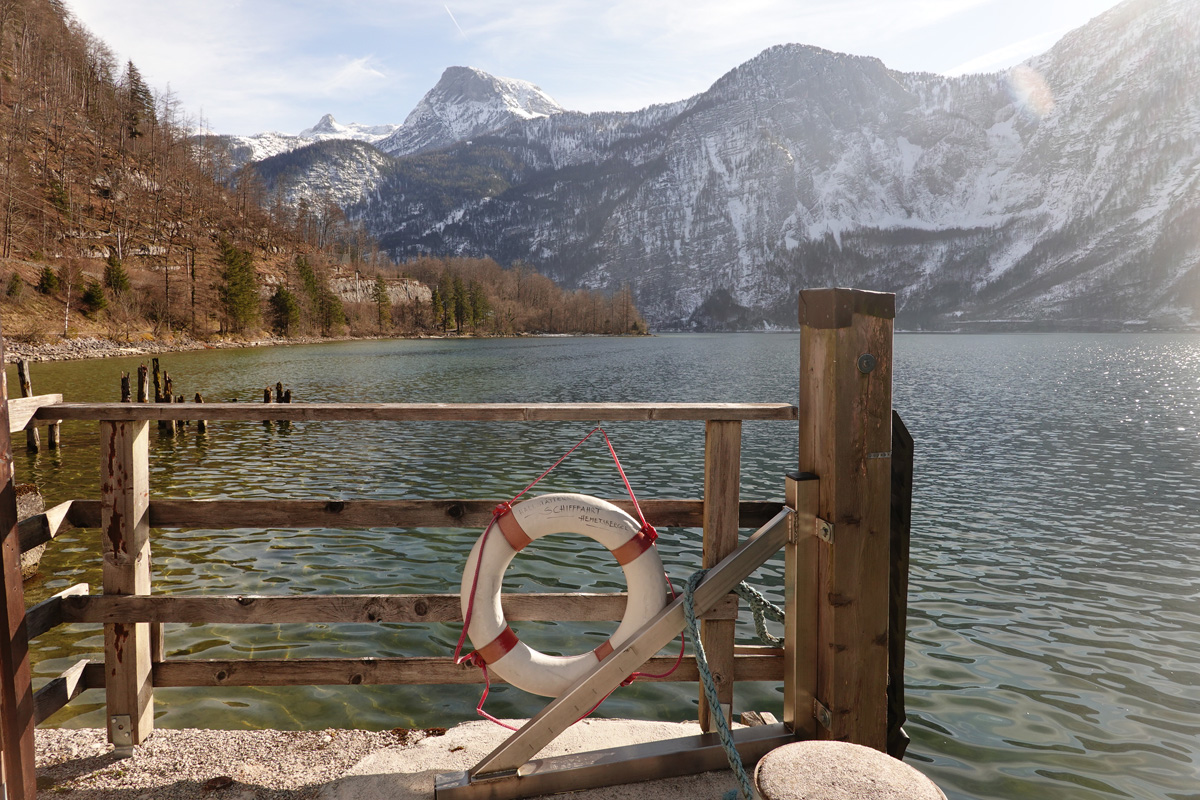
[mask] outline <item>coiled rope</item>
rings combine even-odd
[[[694,606],[694,592],[709,570],[703,569],[691,575],[686,582],[683,592],[683,608],[687,625],[692,634],[694,645],[694,654],[704,693],[716,725],[717,732],[732,771],[746,800],[752,800],[753,790],[750,778],[733,741],[732,733],[721,707],[716,688],[716,683],[709,666],[700,635],[699,623]],[[760,640],[769,646],[780,646],[783,640],[770,634],[766,629],[765,618],[783,622],[784,611],[743,581],[735,588],[735,592],[749,603],[754,616],[756,632]],[[739,791],[735,789],[727,792],[723,800],[736,800]]]

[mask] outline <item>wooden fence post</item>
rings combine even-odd
[[[17,361],[17,371],[20,387],[21,397],[28,397],[33,396],[31,383],[29,361],[23,358]],[[40,434],[36,425],[31,424],[26,428],[27,448],[29,452],[36,453],[40,451]]]
[[[103,552],[103,590],[106,595],[149,595],[151,586],[149,520],[148,421],[100,422],[102,448],[101,459],[101,525]],[[151,633],[149,623],[105,624],[105,680],[109,741],[125,750],[143,742],[153,729],[153,690],[151,670]]]
[[[737,548],[739,539],[740,462],[741,421],[708,420],[706,424],[704,509],[703,516],[703,568],[711,568]],[[727,722],[732,720],[734,677],[734,662],[735,620],[701,620],[701,636],[722,709],[710,709],[702,689],[700,693],[699,716],[701,728],[706,731],[715,730],[712,714],[723,713]]]
[[[7,380],[6,372],[0,368],[0,587],[4,591],[0,603],[0,752],[2,756],[3,772],[0,776],[8,800],[34,800],[37,793],[34,744],[34,712],[26,614],[20,563],[21,550],[17,522],[17,510],[9,418]],[[0,366],[3,365],[3,341],[0,337]]]
[[[801,332],[799,412],[799,471],[819,475],[819,519],[829,524],[818,546],[817,587],[816,700],[818,738],[844,740],[882,750],[886,749],[887,711],[890,528],[892,339],[895,297],[891,294],[845,289],[819,289],[800,292],[799,317]]]

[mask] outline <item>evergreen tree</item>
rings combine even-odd
[[[126,105],[125,120],[129,138],[137,138],[146,134],[151,126],[157,123],[154,99],[150,90],[142,78],[138,70],[131,60],[127,62],[123,85]]]
[[[240,250],[225,240],[221,240],[218,262],[223,283],[219,288],[219,296],[228,331],[240,333],[259,319],[258,281],[249,251]]]
[[[341,299],[330,289],[326,280],[309,263],[306,257],[299,255],[296,260],[296,268],[322,334],[326,335],[333,329],[345,324],[345,310]]]
[[[103,287],[98,281],[90,280],[83,291],[81,299],[85,309],[85,312],[89,315],[104,309],[108,304],[107,296],[105,296]]]
[[[113,253],[108,257],[103,276],[103,284],[118,297],[130,289],[130,281],[120,259]]]
[[[15,271],[9,275],[5,290],[5,293],[8,298],[15,300],[19,298],[23,291],[25,285],[19,274]]]
[[[490,308],[484,287],[478,280],[472,280],[469,285],[468,290],[469,306],[472,326],[477,327],[486,320],[490,312]]]
[[[392,323],[392,305],[387,293],[387,285],[382,275],[377,275],[373,291],[373,299],[376,305],[379,327],[381,332],[390,327]]]
[[[300,318],[300,307],[295,295],[283,286],[279,286],[270,300],[270,304],[273,326],[277,332],[285,336],[290,336],[293,328],[298,325]]]
[[[44,266],[39,274],[39,279],[36,288],[39,293],[49,295],[56,293],[60,287],[60,282],[57,273],[49,266]]]
[[[431,289],[431,305],[432,325],[437,326],[443,324],[444,303],[438,286],[434,285]]]

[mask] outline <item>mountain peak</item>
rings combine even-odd
[[[315,125],[310,128],[306,129],[299,134],[301,138],[313,138],[318,134],[333,135],[344,134],[349,130],[347,127],[339,124],[331,113],[325,113]]]
[[[467,66],[451,66],[446,69],[437,83],[422,99],[408,116],[399,130],[378,146],[392,155],[403,155],[446,146],[455,142],[496,131],[514,122],[561,113],[565,110],[538,86],[523,80],[494,76],[482,70]]]

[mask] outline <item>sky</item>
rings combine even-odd
[[[723,74],[773,45],[792,42],[881,59],[889,68],[952,75],[1005,69],[1050,48],[1063,35],[1118,3],[1110,0],[502,0],[66,0],[78,20],[109,45],[121,63],[131,59],[156,92],[171,91],[191,121],[217,132],[246,135],[271,130],[296,134],[330,112],[340,122],[400,124],[448,66],[473,66],[495,75],[533,82],[566,108],[583,111],[629,111],[702,93]]]

